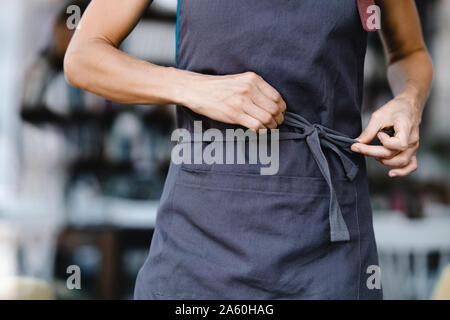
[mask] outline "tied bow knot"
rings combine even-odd
[[[348,241],[350,237],[348,229],[344,219],[342,213],[332,181],[329,165],[322,148],[328,149],[334,152],[338,157],[347,177],[350,181],[354,180],[358,172],[358,167],[345,152],[352,153],[350,146],[357,141],[346,136],[338,132],[319,124],[312,124],[302,117],[294,113],[286,112],[285,115],[284,125],[295,129],[295,131],[287,131],[280,132],[280,140],[295,140],[306,139],[306,142],[321,173],[328,185],[330,191],[329,212],[330,236],[331,242]]]

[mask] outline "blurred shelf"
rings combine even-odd
[[[43,106],[37,107],[25,107],[20,111],[20,115],[23,120],[29,123],[36,125],[48,124],[50,123],[62,125],[66,125],[67,119],[63,116],[56,113]]]
[[[69,126],[78,125],[84,123],[93,122],[105,125],[111,123],[112,119],[124,110],[112,108],[106,111],[101,112],[79,111],[74,111],[66,115],[58,114],[44,106],[32,106],[34,107],[24,106],[20,112],[21,119],[27,122],[38,126],[47,124],[51,124],[61,126]]]
[[[102,159],[80,159],[69,164],[69,171],[76,174],[83,173],[94,173],[98,174],[113,173],[117,174],[124,173],[129,173],[133,171],[133,162],[129,161],[117,163],[109,162]]]
[[[95,123],[102,126],[107,126],[111,124],[116,117],[126,112],[132,112],[142,117],[144,123],[161,129],[164,131],[169,131],[174,125],[174,121],[173,116],[169,113],[153,112],[154,110],[150,106],[145,110],[143,106],[127,105],[117,105],[119,106],[109,107],[102,111],[97,112],[91,111],[74,111],[69,114],[64,115],[56,113],[45,106],[24,106],[20,112],[20,115],[23,121],[38,126],[47,124],[51,124],[64,127],[75,126],[87,123]],[[80,110],[84,108],[79,108]]]

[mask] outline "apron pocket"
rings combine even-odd
[[[331,243],[328,217],[329,189],[324,179],[312,177],[261,176],[252,174],[207,172],[190,168],[182,167],[177,177],[172,207],[166,214],[172,215],[168,231],[171,245],[166,248],[164,263],[173,280],[165,285],[170,295],[176,294],[193,298],[233,298],[254,297],[264,299],[268,298],[304,296],[314,298],[333,296],[333,292],[342,288],[356,288],[354,277],[359,274],[359,255],[357,242],[343,243]],[[358,233],[353,185],[339,181],[337,190],[343,213],[353,240],[357,239]],[[335,277],[332,273],[332,268],[346,272],[344,276]],[[355,298],[354,289],[348,298]]]

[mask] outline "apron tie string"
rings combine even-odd
[[[329,187],[330,194],[329,211],[330,237],[332,242],[346,241],[350,240],[349,232],[343,216],[331,178],[328,162],[324,154],[322,147],[332,150],[339,158],[348,179],[352,182],[356,176],[358,171],[358,167],[344,151],[351,153],[350,146],[357,141],[346,136],[338,132],[318,124],[312,124],[302,117],[294,113],[286,112],[285,119],[283,124],[301,130],[301,132],[280,132],[280,140],[294,140],[305,139],[314,159]]]

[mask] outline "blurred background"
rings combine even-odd
[[[170,135],[174,127],[173,106],[139,106],[121,105],[72,87],[66,83],[62,70],[62,59],[72,33],[66,26],[67,6],[76,3],[82,10],[90,1],[34,0],[16,0],[2,3],[0,14],[0,293],[0,299],[30,298],[85,299],[132,299],[135,277],[148,252],[158,204],[170,159]],[[424,299],[442,297],[446,283],[445,270],[450,261],[450,116],[448,103],[450,92],[450,0],[417,0],[427,44],[434,62],[436,75],[434,87],[424,114],[418,171],[405,179],[389,179],[385,168],[374,161],[368,163],[376,235],[386,299]],[[132,33],[121,46],[123,50],[137,57],[162,65],[173,65],[175,52],[176,0],[155,0]],[[376,34],[370,34],[366,65],[365,96],[363,106],[365,123],[373,111],[392,98],[386,79],[386,67],[380,42]],[[81,269],[81,289],[68,289],[67,280],[73,273],[70,268],[74,264]]]

